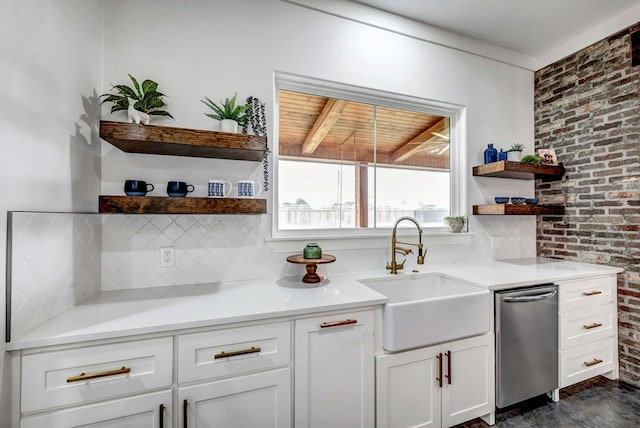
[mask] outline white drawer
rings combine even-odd
[[[565,350],[616,335],[617,333],[617,319],[616,306],[611,304],[580,310],[560,314],[560,346],[562,350]]]
[[[163,338],[102,345],[27,355],[22,358],[22,381],[21,408],[25,413],[48,408],[108,398],[170,386],[172,382],[172,363],[173,359],[172,338]]]
[[[617,342],[615,336],[601,341],[592,343],[576,348],[560,352],[560,388],[565,387],[590,378],[613,370],[617,361]]]
[[[574,281],[559,282],[559,311],[563,312],[582,309],[615,302],[617,290],[617,280],[615,275],[607,275],[609,276],[594,278],[587,278]]]
[[[172,412],[172,394],[170,390],[163,391],[106,401],[39,414],[23,418],[20,423],[20,428],[86,427],[152,427],[167,428],[171,426]],[[160,421],[160,412],[162,412],[162,425]]]
[[[291,358],[291,327],[289,322],[278,323],[228,329],[198,333],[179,335],[178,340],[178,382],[182,383],[218,377],[287,365]]]

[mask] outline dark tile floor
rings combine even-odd
[[[603,377],[595,378],[560,390],[560,401],[555,403],[545,396],[540,396],[519,404],[503,409],[496,413],[496,427],[503,428],[627,428],[640,427],[640,389],[623,382],[610,380]],[[473,420],[456,426],[456,428],[485,428],[489,426],[480,419]]]

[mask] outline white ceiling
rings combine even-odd
[[[539,57],[552,50],[558,45],[577,37],[588,31],[593,27],[617,16],[630,9],[640,5],[640,0],[356,0],[357,2],[441,28],[458,33],[534,57]],[[632,17],[634,23],[640,20],[640,16]]]

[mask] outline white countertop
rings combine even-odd
[[[357,281],[361,279],[390,276],[386,270],[335,275],[319,285],[302,284],[299,277],[170,287],[136,289],[102,292],[31,331],[19,339],[6,344],[7,351],[54,345],[77,343],[92,340],[108,339],[257,320],[385,304],[387,298]],[[622,272],[619,268],[547,259],[532,258],[498,262],[459,265],[421,266],[418,273],[402,272],[401,276],[437,272],[492,290],[524,286]]]

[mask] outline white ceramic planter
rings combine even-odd
[[[510,151],[508,152],[507,153],[507,160],[510,161],[515,161],[519,162],[521,159],[522,155],[522,151]]]
[[[220,121],[220,125],[221,129],[222,132],[237,133],[238,127],[238,122],[234,120],[230,119],[224,119]]]

